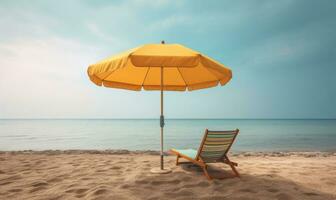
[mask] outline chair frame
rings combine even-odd
[[[212,180],[214,178],[209,175],[207,162],[203,161],[200,155],[203,149],[204,144],[209,132],[213,132],[206,129],[201,143],[196,156],[194,159],[184,155],[172,149],[171,152],[177,155],[176,161],[176,165],[178,165],[186,162],[179,162],[179,158],[183,158],[201,167],[204,173],[208,180]],[[221,162],[230,166],[235,176],[236,177],[240,177],[240,175],[235,167],[239,166],[238,165],[237,163],[233,162],[229,159],[227,155],[239,132],[239,129],[235,129],[237,130],[234,130],[235,134],[230,145],[229,146],[226,150],[222,157],[215,161],[215,163],[217,162]],[[208,163],[212,163],[214,162],[210,162]]]

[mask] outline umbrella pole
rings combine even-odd
[[[160,134],[161,139],[160,144],[161,142],[160,157],[160,168],[154,168],[150,171],[153,173],[161,174],[170,173],[172,169],[168,168],[164,168],[163,147],[163,141],[164,123],[163,105],[163,99],[164,81],[164,76],[163,66],[161,66],[160,69],[160,76],[161,80],[160,85],[160,101],[161,109],[160,120],[161,136]],[[161,44],[164,44],[164,41],[162,41]]]
[[[161,91],[161,112],[160,119],[161,135],[161,143],[160,141],[161,145],[160,158],[160,169],[162,170],[164,169],[163,154],[163,135],[164,123],[163,106],[163,67],[161,67],[161,85],[160,83]]]

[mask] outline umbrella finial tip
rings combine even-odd
[[[165,44],[165,41],[163,40],[162,39],[161,44]]]

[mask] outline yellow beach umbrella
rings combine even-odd
[[[160,44],[149,44],[138,47],[117,55],[110,57],[88,67],[88,75],[91,81],[100,86],[138,91],[143,90],[161,90],[161,113],[160,117],[161,137],[161,164],[159,172],[168,172],[168,169],[164,169],[163,160],[163,129],[164,125],[163,106],[163,91],[190,91],[212,87],[219,85],[224,85],[231,79],[232,75],[231,70],[220,63],[200,53],[179,44],[165,44],[163,40]]]

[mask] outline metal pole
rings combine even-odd
[[[161,135],[161,143],[160,160],[160,165],[161,163],[160,167],[162,171],[164,168],[163,151],[163,136],[164,122],[163,105],[163,84],[164,86],[163,77],[164,79],[163,74],[164,74],[163,71],[163,67],[162,65],[160,70],[161,72],[161,81],[160,85],[161,93],[161,112],[160,119]],[[161,44],[163,44],[166,42],[162,41],[161,40]]]
[[[165,169],[164,168],[163,159],[163,133],[164,123],[163,106],[163,67],[161,67],[161,114],[160,119],[161,135],[161,150],[160,154],[161,160],[161,170]]]

